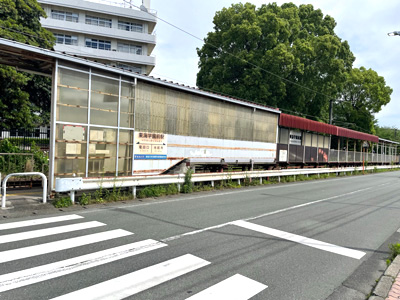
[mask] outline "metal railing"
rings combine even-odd
[[[2,183],[2,191],[3,189],[2,196],[2,201],[1,208],[4,209],[6,208],[6,192],[7,182],[10,177],[15,176],[28,176],[37,175],[42,177],[43,181],[43,203],[46,203],[47,201],[47,178],[43,173],[37,172],[28,172],[24,173],[16,173],[8,174],[4,179]]]
[[[28,166],[26,165],[29,163],[33,169],[34,167],[34,154],[32,153],[0,153],[0,171],[4,174],[6,174],[14,172],[25,172]]]
[[[373,163],[371,162],[378,163],[399,163],[399,156],[397,155],[382,154],[350,151],[330,149],[329,152],[329,163],[334,162],[332,163],[338,162],[342,163],[347,162],[357,162],[361,163],[362,161]]]
[[[263,178],[272,177],[278,177],[278,182],[282,176],[292,176],[320,174],[349,172],[350,173],[363,170],[363,167],[344,167],[342,168],[325,168],[303,169],[288,169],[280,170],[258,171],[231,172],[217,173],[198,173],[192,174],[192,182],[210,182],[213,187],[215,181],[229,180],[254,179],[258,179],[262,182]],[[96,190],[102,188],[117,188],[132,187],[134,196],[136,196],[136,187],[154,185],[178,184],[178,187],[184,183],[185,174],[177,174],[175,175],[165,175],[143,176],[126,177],[86,178],[77,178],[83,181],[79,188],[72,190],[70,196],[74,197],[75,191],[82,190]],[[365,170],[384,169],[399,168],[398,164],[397,166],[369,166],[364,168]],[[63,178],[56,178],[56,185],[58,180]]]
[[[10,141],[13,145],[17,147],[21,150],[30,150],[33,142],[37,146],[42,149],[49,149],[49,144],[50,132],[49,128],[45,127],[29,129],[8,129],[0,128],[0,140],[4,140],[6,139]]]

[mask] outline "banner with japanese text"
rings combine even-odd
[[[134,159],[142,160],[147,159],[167,159],[167,134],[157,133],[139,132],[135,132],[134,147]]]

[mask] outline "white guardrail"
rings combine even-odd
[[[56,178],[56,192],[70,192],[71,199],[74,203],[75,195],[75,191],[84,190],[96,190],[101,188],[128,187],[133,187],[132,193],[136,197],[136,187],[140,186],[178,184],[179,190],[181,184],[184,183],[185,174],[177,174],[175,175],[153,175],[129,177],[125,177],[83,178],[79,177],[69,178]],[[362,171],[363,167],[357,167],[331,168],[321,168],[289,169],[280,170],[260,171],[227,172],[221,173],[196,173],[192,174],[191,182],[210,182],[213,187],[215,181],[228,180],[239,180],[249,178],[259,178],[261,183],[263,178],[270,177],[277,177],[280,182],[280,177],[285,176],[311,175],[315,174],[338,173],[351,173],[357,171]],[[369,166],[364,168],[365,170],[382,169],[399,168],[399,165]]]

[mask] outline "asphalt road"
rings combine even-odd
[[[400,242],[400,171],[372,175],[349,177],[194,194],[163,199],[131,202],[123,205],[48,216],[8,220],[0,222],[0,299],[50,299],[64,295],[63,299],[120,299],[230,299],[363,299],[384,269],[388,241]],[[64,219],[48,219],[59,216]],[[38,224],[38,220],[49,223]],[[28,220],[36,220],[34,225]]]

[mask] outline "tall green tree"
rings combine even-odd
[[[379,76],[374,70],[362,67],[352,69],[347,75],[347,79],[343,89],[342,90],[340,99],[335,105],[335,121],[341,126],[341,122],[346,124],[356,130],[360,130],[375,133],[375,125],[376,121],[374,115],[380,111],[382,107],[390,102],[390,97],[393,91],[386,83],[383,77]]]
[[[329,97],[335,98],[345,82],[346,74],[352,67],[354,57],[346,41],[342,41],[334,32],[336,24],[335,20],[329,16],[324,16],[320,10],[315,10],[312,5],[301,5],[297,7],[294,3],[289,3],[279,6],[275,3],[264,5],[257,9],[254,5],[248,3],[244,4],[239,3],[217,12],[214,18],[214,31],[207,34],[204,46],[198,50],[199,60],[199,72],[197,78],[197,84],[201,87],[217,91],[268,105],[275,106],[307,115],[314,115],[321,119],[327,119],[328,115]]]
[[[199,58],[199,71],[197,75],[197,85],[202,88],[216,91],[267,105],[278,107],[291,113],[295,113],[327,122],[329,114],[329,100],[340,99],[349,92],[352,85],[356,89],[355,82],[352,81],[358,70],[352,70],[355,58],[347,42],[340,39],[335,32],[336,23],[333,18],[310,5],[297,6],[291,2],[278,6],[275,2],[257,7],[249,3],[239,3],[217,12],[214,18],[214,30],[208,33],[202,48],[197,50]],[[368,123],[367,130],[372,130],[373,118],[372,113],[376,112],[390,100],[390,90],[375,72],[375,89],[379,89],[381,93],[376,93],[366,101],[359,100],[359,111],[364,110],[371,120],[356,120],[352,117],[344,117],[340,121]],[[371,89],[370,85],[364,83],[360,88]],[[364,79],[371,76],[372,71],[366,73]]]
[[[48,119],[48,114],[50,99],[49,88],[50,80],[26,73],[17,72],[14,68],[0,65],[0,127],[9,128],[16,128],[21,127],[28,128],[44,122]],[[40,6],[35,0],[0,0],[0,37],[32,45],[49,49],[53,47],[55,39],[52,33],[41,27],[40,21],[40,17],[46,17],[45,13]]]
[[[398,128],[392,127],[382,126],[384,127],[376,126],[376,134],[381,138],[382,138],[393,141],[400,142],[400,131]],[[397,147],[400,148],[400,146]]]

